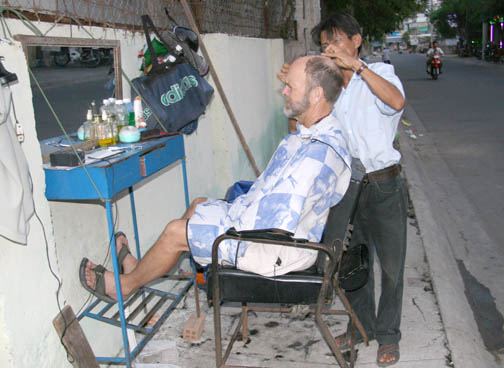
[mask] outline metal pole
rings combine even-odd
[[[186,0],[180,0],[193,31],[197,34],[201,50],[210,68],[210,73],[225,107],[244,150],[253,169],[257,178],[260,174],[253,156],[243,135],[233,112],[228,101],[225,93],[219,79],[203,41],[190,8],[188,5]]]

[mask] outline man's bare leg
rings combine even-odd
[[[120,276],[123,298],[125,298],[135,290],[140,287],[164,275],[175,266],[183,252],[190,250],[187,243],[186,229],[187,221],[194,213],[196,205],[206,200],[205,198],[198,198],[193,202],[181,219],[171,221],[166,227],[154,245],[149,250],[143,258],[138,262],[136,267],[132,272]],[[117,299],[113,272],[108,271],[104,273],[105,281],[105,288],[106,294],[115,299]],[[90,260],[86,266],[86,281],[89,286],[94,288],[95,282],[95,274],[92,270],[95,266]]]

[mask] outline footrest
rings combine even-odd
[[[123,303],[127,328],[132,329],[139,333],[146,334],[152,333],[154,327],[149,325],[149,321],[159,312],[164,313],[167,311],[171,312],[177,306],[180,294],[175,294],[147,287],[141,287]],[[120,315],[118,303],[107,303],[100,300],[95,300],[83,313],[80,317],[86,316],[120,327]],[[171,300],[171,305],[164,305]],[[158,318],[154,325],[158,323],[161,318]],[[187,288],[190,287],[190,283]]]
[[[127,357],[97,357],[97,361],[101,364],[125,364],[135,358],[159,329],[164,322],[170,315],[195,281],[194,277],[171,275],[167,279],[174,279],[176,283],[173,289],[174,293],[164,291],[148,287],[143,287],[139,289],[123,302],[125,323],[126,328],[134,331],[143,335],[136,345],[127,355]],[[119,302],[107,303],[97,299],[78,316],[79,320],[86,316],[121,328],[121,315],[119,309]]]

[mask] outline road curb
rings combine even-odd
[[[425,250],[434,289],[439,305],[441,316],[455,368],[466,368],[497,367],[494,357],[486,350],[481,337],[471,308],[465,294],[465,286],[461,276],[446,233],[436,220],[432,198],[429,194],[432,190],[436,190],[434,183],[418,153],[418,148],[411,143],[411,137],[404,131],[408,130],[400,123],[400,142],[403,168],[408,181],[410,197],[413,203]],[[406,120],[414,126],[415,130],[425,132],[425,128],[411,105],[407,104],[404,116]],[[422,142],[429,146],[429,155],[435,155],[441,159],[429,136],[425,134],[420,138]]]

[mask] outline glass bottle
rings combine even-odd
[[[86,117],[86,121],[83,125],[84,131],[84,140],[87,141],[91,139],[91,130],[93,123],[93,119],[92,110],[90,109],[88,109]]]
[[[94,115],[93,118],[92,124],[90,130],[90,140],[98,140],[98,125],[101,121],[100,116],[98,115]]]
[[[99,122],[96,128],[97,129],[98,141],[99,145],[103,147],[111,145],[115,143],[114,140],[113,128],[108,118],[107,114],[105,110],[102,110],[102,117],[101,122]]]

